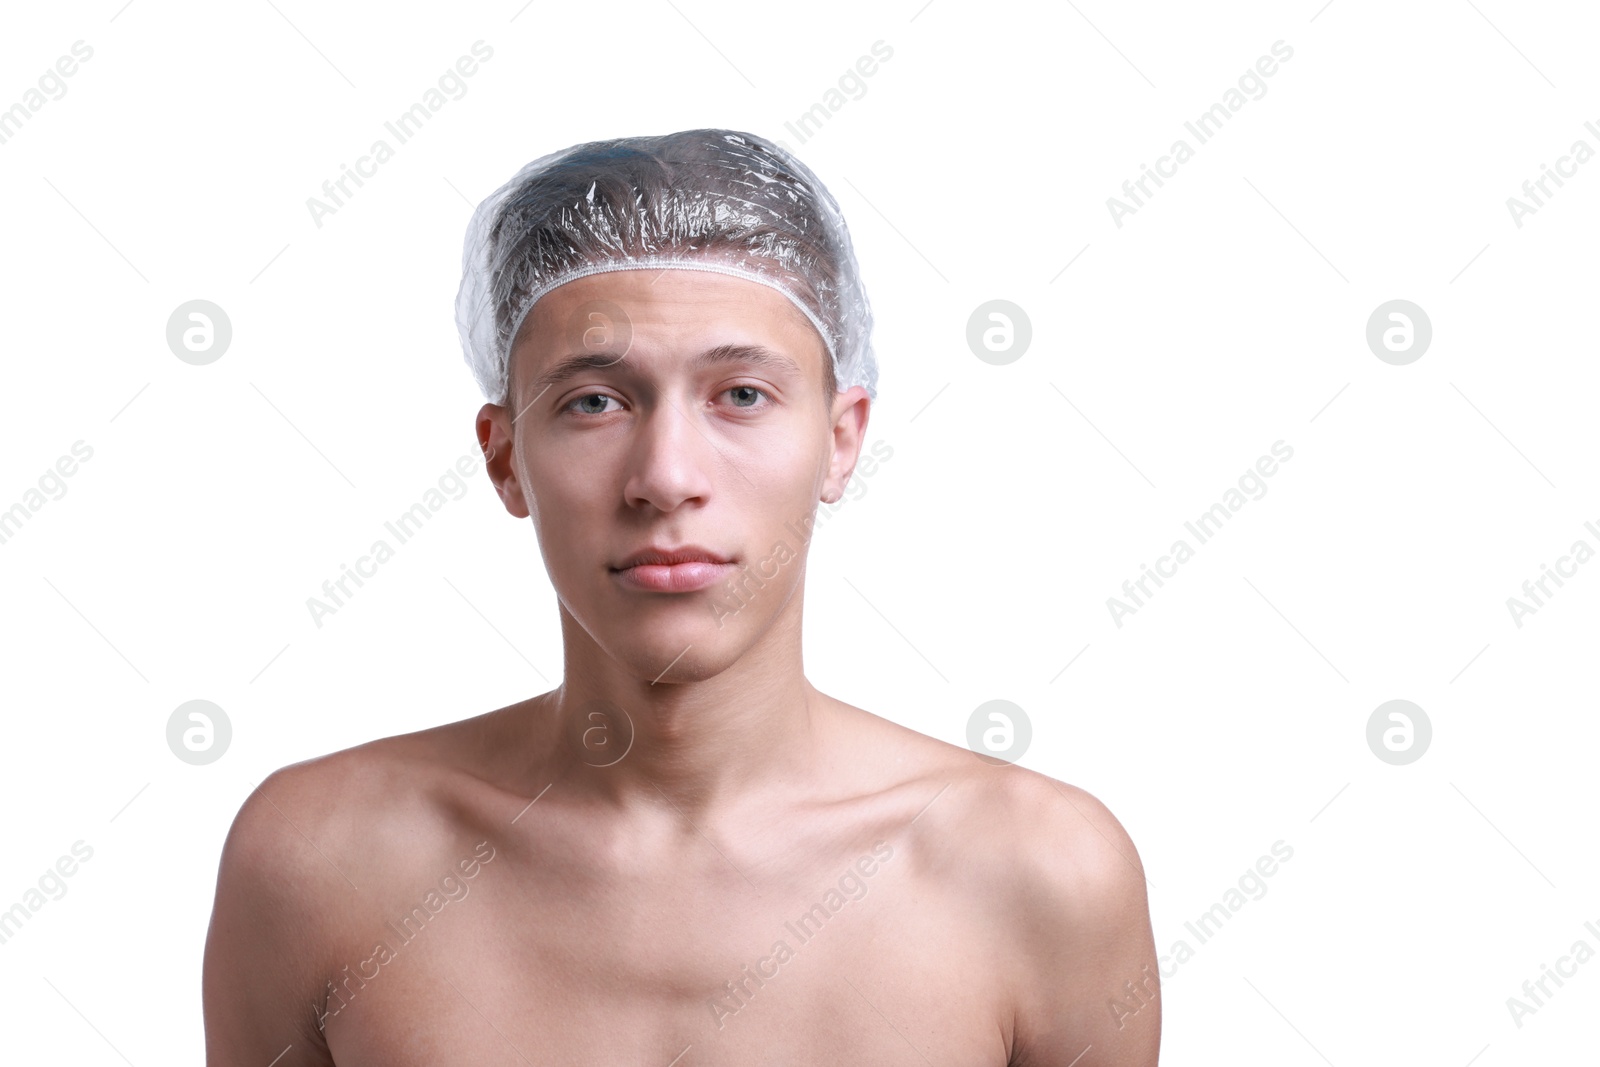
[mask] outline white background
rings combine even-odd
[[[1518,228],[1505,202],[1600,122],[1594,10],[1573,2],[1065,4],[770,5],[699,0],[604,5],[481,3],[432,8],[115,1],[12,11],[0,42],[0,108],[12,106],[80,39],[94,54],[0,149],[5,313],[0,509],[16,504],[79,439],[94,453],[0,550],[5,669],[0,910],[17,902],[78,839],[94,854],[0,951],[4,1059],[139,1065],[201,1061],[200,962],[221,839],[252,785],[284,763],[500,707],[559,683],[558,617],[530,527],[506,516],[481,473],[320,629],[304,603],[466,454],[480,398],[461,358],[451,312],[470,207],[533,157],[582,140],[718,125],[782,139],[819,173],[844,206],[876,315],[881,384],[868,433],[894,452],[812,546],[806,669],[822,690],[957,745],[980,702],[1014,700],[1034,730],[1023,764],[1094,792],[1123,820],[1146,864],[1158,950],[1185,939],[1196,953],[1163,983],[1166,1063],[1534,1065],[1593,1057],[1600,960],[1588,963],[1518,1028],[1505,1002],[1600,922],[1600,867],[1593,850],[1598,562],[1590,562],[1517,627],[1505,602],[1580,539],[1599,550],[1593,317],[1600,160],[1587,163]],[[481,38],[494,57],[336,213],[315,224],[305,204]],[[1106,600],[1159,556],[1280,439],[1294,457],[1134,615],[1114,624]],[[166,747],[168,715],[196,697],[226,709],[234,739],[217,763],[190,767]],[[1032,320],[1030,348],[1005,367],[978,360],[965,341],[968,315],[991,298],[1016,302]],[[234,329],[223,358],[191,367],[166,346],[168,315],[193,298],[220,304]],[[1396,697],[1425,709],[1434,739],[1421,760],[1392,767],[1367,748],[1368,716]],[[1432,346],[1405,367],[1378,360],[1364,338],[1375,307],[1412,300],[1432,319]],[[1184,130],[1281,39],[1294,54],[1206,144]],[[1281,839],[1294,854],[1207,944],[1185,930]],[[894,55],[807,141],[785,130],[881,39]],[[1119,228],[1106,202],[1182,136],[1196,154]]]

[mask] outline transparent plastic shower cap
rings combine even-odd
[[[478,206],[467,228],[455,315],[465,358],[487,400],[506,404],[511,346],[536,301],[567,281],[603,272],[637,269],[692,269],[745,278],[780,292],[802,312],[825,342],[840,392],[860,384],[875,399],[877,370],[871,344],[872,316],[842,213],[830,193],[803,163],[767,140],[739,131],[704,129],[657,136],[629,137],[576,145],[535,159]]]

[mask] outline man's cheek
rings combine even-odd
[[[570,530],[579,522],[582,516],[593,511],[601,498],[601,486],[606,482],[602,476],[575,478],[569,475],[565,478],[536,469],[520,480],[519,485],[526,506],[543,532]],[[619,488],[614,496],[617,502],[621,502],[622,494]]]

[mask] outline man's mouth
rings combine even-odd
[[[732,557],[697,545],[686,545],[677,547],[651,546],[632,554],[620,564],[609,568],[612,575],[623,585],[636,591],[678,593],[693,592],[718,583],[734,570]]]

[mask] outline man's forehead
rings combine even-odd
[[[573,280],[544,295],[526,318],[514,350],[514,358],[542,386],[615,363],[616,372],[644,373],[650,368],[686,362],[696,368],[741,361],[779,371],[802,374],[802,365],[828,360],[825,344],[805,316],[782,293],[752,280],[702,271],[633,269],[600,273]]]
[[[669,357],[645,355],[640,349],[631,346],[625,351],[573,352],[540,361],[547,366],[532,379],[531,387],[542,390],[591,371],[603,371],[622,377],[647,376]],[[738,363],[765,368],[775,373],[799,378],[804,373],[797,361],[779,350],[762,345],[733,343],[719,345],[690,354],[685,361],[690,371]]]

